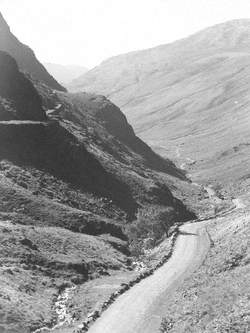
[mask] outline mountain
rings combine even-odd
[[[67,84],[76,78],[88,71],[88,69],[82,66],[72,65],[63,65],[51,63],[44,63],[44,66],[51,75],[56,78],[57,81],[60,82],[65,85]]]
[[[128,118],[135,130],[136,134],[163,156],[167,156],[189,172],[192,178],[207,183],[215,183],[224,187],[231,193],[242,191],[245,186],[249,187],[249,172],[250,162],[249,158],[250,140],[249,128],[250,118],[249,113],[250,93],[250,19],[243,19],[226,22],[203,30],[191,36],[173,43],[156,47],[151,49],[134,52],[110,58],[97,67],[72,82],[71,89],[104,94],[113,102],[118,105]]]
[[[205,193],[188,181],[184,172],[176,167],[173,162],[159,156],[136,135],[119,108],[103,96],[83,93],[73,94],[55,91],[40,81],[26,76],[19,70],[16,61],[9,55],[1,50],[0,55],[0,149],[0,278],[1,291],[0,300],[0,331],[7,329],[11,332],[28,333],[43,327],[50,328],[67,318],[57,315],[63,308],[67,308],[67,314],[74,325],[82,321],[101,299],[105,299],[120,286],[138,275],[133,269],[134,252],[141,254],[147,238],[158,245],[172,226],[179,222],[194,219],[199,211],[198,202],[203,206],[208,203]]]
[[[36,79],[40,80],[45,83],[52,88],[61,91],[65,91],[65,88],[58,83],[48,72],[45,68],[37,59],[33,51],[27,46],[21,43],[12,33],[8,25],[0,12],[0,50],[4,51],[8,53],[17,61],[18,65],[21,70],[30,74]]]

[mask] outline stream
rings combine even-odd
[[[50,328],[46,326],[38,329],[33,332],[34,333],[38,333],[53,332],[53,330],[57,329],[64,325],[64,324],[68,324],[72,323],[73,319],[71,315],[68,313],[67,309],[67,305],[69,298],[71,294],[76,288],[76,285],[72,287],[65,288],[65,290],[61,293],[60,293],[54,305],[54,311],[56,312],[57,316],[57,323],[53,326]]]

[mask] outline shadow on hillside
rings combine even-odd
[[[132,127],[127,121],[125,116],[121,112],[121,116],[124,117],[123,122],[114,122],[113,116],[112,114],[107,118],[107,111],[104,119],[106,120],[105,126],[110,133],[112,134],[136,153],[143,157],[145,165],[150,168],[156,171],[162,172],[173,176],[183,180],[186,180],[185,172],[177,167],[171,160],[165,159],[153,151],[146,143],[136,136]]]
[[[67,114],[68,119],[72,120],[74,123],[77,118],[82,124],[87,112],[97,120],[101,121],[101,125],[117,140],[117,139],[135,153],[142,157],[143,157],[145,166],[154,170],[168,174],[183,180],[186,180],[185,172],[177,168],[175,164],[171,161],[162,157],[156,153],[144,142],[140,138],[136,136],[132,127],[128,122],[126,116],[122,113],[120,109],[106,98],[104,96],[85,93],[77,93],[73,94],[68,94],[66,98],[72,99],[74,106],[77,106],[74,110]],[[116,158],[121,159],[121,156],[114,150],[110,151],[110,147],[105,147],[111,154],[116,156]]]
[[[99,161],[95,159],[75,137],[69,132],[56,123],[51,123],[48,125],[39,124],[35,125],[14,125],[8,126],[4,125],[0,125],[0,159],[8,159],[19,165],[28,165],[49,173],[54,176],[72,184],[75,187],[84,192],[89,192],[99,197],[106,197],[128,214],[128,219],[133,219],[137,210],[138,206],[133,197],[128,186],[117,179],[103,168]]]

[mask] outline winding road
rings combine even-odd
[[[207,222],[198,222],[200,223],[185,224],[180,229],[180,234],[177,240],[173,254],[169,261],[155,272],[154,274],[143,280],[117,299],[102,315],[87,332],[92,333],[150,333],[159,332],[159,328],[161,323],[161,319],[164,315],[168,305],[168,298],[173,290],[175,290],[184,278],[192,273],[195,269],[201,265],[206,255],[210,245],[210,241],[205,226]]]

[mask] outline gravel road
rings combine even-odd
[[[160,268],[151,276],[143,280],[117,299],[102,315],[93,325],[90,329],[88,333],[150,333],[159,332],[162,315],[163,317],[168,304],[168,298],[171,292],[176,289],[183,279],[194,271],[203,261],[206,255],[210,245],[209,238],[205,228],[206,221],[198,223],[188,224],[181,227],[181,232],[177,240],[173,255],[167,263]]]

